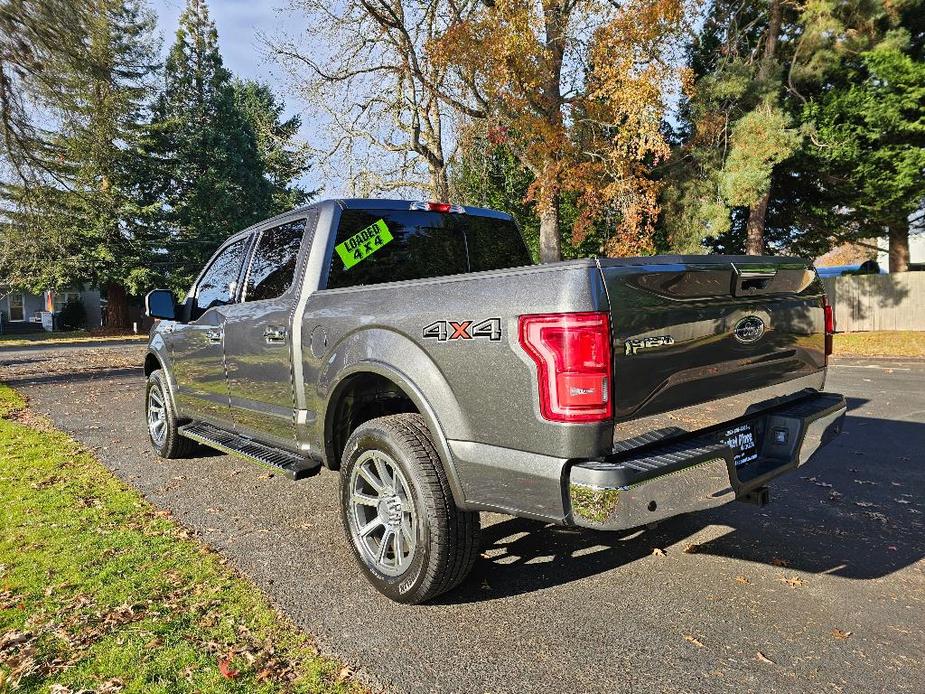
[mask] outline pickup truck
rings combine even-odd
[[[146,415],[151,444],[165,458],[191,455],[200,443],[274,468],[294,479],[311,476],[323,467],[340,471],[340,508],[345,532],[363,573],[378,590],[397,602],[420,603],[451,589],[465,578],[479,553],[480,510],[614,532],[739,500],[765,504],[769,481],[802,465],[839,431],[846,407],[843,396],[823,392],[834,324],[817,272],[806,260],[779,257],[679,256],[574,260],[534,266],[517,225],[506,213],[445,203],[344,199],[319,202],[262,222],[230,237],[216,252],[181,303],[167,290],[154,290],[145,297],[148,315],[160,319],[152,329],[146,360]]]

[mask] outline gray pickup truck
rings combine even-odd
[[[363,572],[376,588],[397,602],[422,603],[462,582],[479,553],[479,511],[488,511],[601,530],[625,530],[738,499],[764,505],[769,481],[798,467],[839,431],[846,408],[843,396],[823,392],[834,325],[817,273],[806,261],[791,257],[677,256],[575,260],[534,267],[513,218],[495,211],[437,203],[377,200],[328,200],[262,222],[229,238],[213,256],[181,304],[165,289],[147,295],[147,313],[156,318],[145,362],[147,420],[152,447],[163,457],[190,455],[198,442],[275,468],[296,480],[327,468],[340,471],[340,503],[344,527]]]

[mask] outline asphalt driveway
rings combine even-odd
[[[654,530],[620,535],[565,529],[494,515],[483,515],[483,555],[468,582],[436,604],[417,607],[396,606],[375,592],[362,578],[343,538],[336,506],[337,475],[328,472],[296,484],[223,454],[182,461],[159,461],[148,450],[142,412],[143,375],[137,366],[142,350],[134,345],[117,350],[0,352],[0,378],[23,390],[35,408],[85,444],[112,470],[197,533],[269,594],[280,608],[377,687],[401,691],[524,692],[775,691],[925,692],[925,361],[841,361],[831,370],[828,388],[851,398],[845,433],[804,468],[772,486],[772,504],[762,509],[739,504],[667,521]]]

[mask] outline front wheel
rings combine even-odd
[[[341,465],[341,505],[344,528],[365,576],[381,593],[398,602],[413,604],[424,602],[455,587],[467,576],[479,552],[479,513],[459,510],[454,503],[444,471],[423,418],[417,414],[400,414],[375,419],[364,423],[355,430],[346,444]]]
[[[174,408],[166,378],[162,370],[158,369],[152,372],[148,379],[146,390],[146,418],[150,443],[155,453],[162,458],[180,458],[189,456],[195,448],[195,442],[182,436],[178,430],[178,418]]]

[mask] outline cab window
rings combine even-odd
[[[197,318],[211,308],[231,304],[234,300],[237,282],[246,251],[249,238],[245,237],[226,246],[213,260],[201,278],[196,288],[193,320]]]
[[[293,282],[306,219],[301,219],[268,229],[262,232],[253,255],[248,274],[244,298],[246,302],[274,299],[282,295],[289,289]]]

